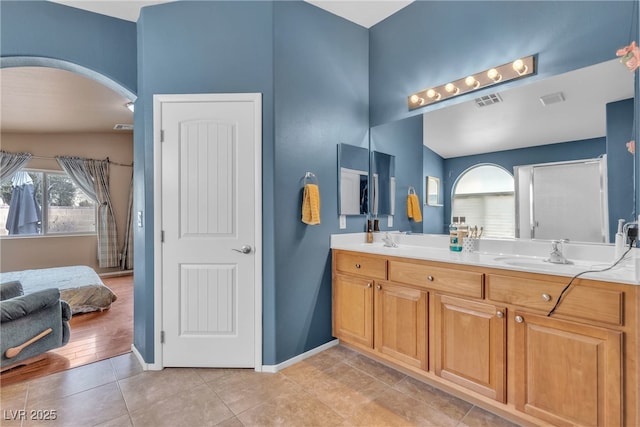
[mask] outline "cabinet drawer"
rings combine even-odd
[[[337,271],[344,273],[361,275],[369,278],[386,280],[386,270],[387,262],[385,258],[373,257],[357,254],[338,252],[335,257],[335,267]]]
[[[430,289],[439,291],[450,294],[479,298],[483,298],[483,273],[472,272],[412,263],[397,261],[389,261],[389,280],[394,282],[422,286]]]
[[[562,290],[571,279],[567,278],[567,283],[556,283],[523,278],[519,278],[497,275],[489,275],[487,281],[487,297],[491,300],[549,312],[553,308]],[[573,284],[565,293],[555,313],[588,320],[598,321],[615,325],[622,325],[623,321],[622,315],[623,295],[622,291],[587,287]]]

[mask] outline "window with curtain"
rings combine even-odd
[[[96,203],[84,193],[71,179],[65,172],[47,171],[22,169],[3,181],[0,186],[0,236],[17,235],[26,236],[76,234],[96,234]]]
[[[466,224],[473,226],[483,227],[483,236],[494,238],[515,238],[515,202],[514,179],[512,175],[500,166],[487,164],[471,168],[462,173],[454,185],[452,200],[452,217],[464,216]]]

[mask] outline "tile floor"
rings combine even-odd
[[[30,381],[0,388],[0,426],[107,426],[111,427],[142,426],[224,426],[413,426],[477,426],[506,427],[514,424],[365,357],[342,346],[336,346],[274,374],[258,373],[251,370],[170,368],[159,371],[143,371],[131,353]],[[54,414],[56,420],[37,420]]]

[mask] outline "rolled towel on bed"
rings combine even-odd
[[[302,205],[302,222],[306,224],[313,225],[320,224],[320,198],[319,189],[316,184],[305,184]]]
[[[420,207],[420,203],[417,194],[413,193],[408,195],[407,204],[407,213],[408,217],[416,222],[422,222],[422,217]]]

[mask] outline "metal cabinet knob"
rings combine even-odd
[[[501,318],[505,317],[504,316],[504,313],[501,311],[497,311],[496,316],[496,317]]]
[[[361,269],[361,265],[359,264],[355,264],[355,267],[359,269],[360,267]]]
[[[542,299],[547,302],[551,301],[552,298],[551,297],[549,294],[544,293],[543,295],[542,293]]]
[[[367,283],[367,288],[371,288],[372,286],[372,284],[371,283]]]
[[[515,317],[515,321],[518,323],[523,323],[524,321],[523,317],[518,315],[516,316]]]
[[[380,290],[382,289],[382,286],[381,285],[377,285],[377,289]]]
[[[428,281],[434,281],[434,277],[430,275],[427,277]]]

